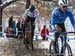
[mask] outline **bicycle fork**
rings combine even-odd
[[[54,42],[53,46],[54,44],[54,51],[56,56],[59,56],[59,49],[58,42],[58,38],[55,38]]]
[[[62,46],[61,49],[60,56],[64,56],[65,51],[66,47],[66,38],[67,40],[66,35],[65,35],[61,37],[61,42]]]
[[[57,56],[64,56],[64,52],[65,52],[66,46],[65,45],[66,45],[66,40],[67,38],[66,38],[66,35],[65,35],[59,38],[59,39],[58,38],[55,38],[55,40],[54,40],[54,49]],[[61,38],[61,41],[60,41],[60,38]],[[58,40],[59,40],[59,43]],[[61,42],[61,43],[60,43]],[[58,44],[59,44],[59,45]],[[61,45],[61,46],[60,46]]]

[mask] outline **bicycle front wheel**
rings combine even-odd
[[[51,41],[49,48],[49,56],[57,56],[55,55],[54,44],[53,46],[54,42],[55,41]]]
[[[64,51],[64,56],[72,56],[72,51],[70,46],[67,42],[66,44],[66,49]]]

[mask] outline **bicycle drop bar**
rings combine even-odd
[[[75,33],[75,32],[62,32],[62,34],[74,33]]]

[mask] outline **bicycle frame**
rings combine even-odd
[[[61,49],[62,49],[60,53],[60,49],[59,47],[59,52],[60,54],[65,52],[67,41],[67,34],[70,33],[75,33],[75,32],[63,32],[59,35],[59,39],[60,37],[62,42],[61,41],[62,46],[61,44]]]
[[[75,33],[75,32],[62,32],[59,36],[63,41],[63,45],[67,43],[67,34],[70,33]]]
[[[65,50],[66,47],[65,46],[66,43],[67,43],[67,36],[65,34],[60,34],[57,42],[57,44],[59,46],[59,51],[58,52],[61,54],[61,53],[63,53]],[[59,45],[58,44],[59,44]],[[60,48],[61,47],[61,48]],[[60,49],[61,49],[61,50]],[[64,49],[64,50],[63,49]]]

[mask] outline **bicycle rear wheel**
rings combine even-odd
[[[29,46],[27,45],[29,45],[27,40],[24,38],[24,41],[23,39],[25,47],[28,49],[29,49]]]
[[[51,41],[49,48],[49,56],[57,56],[59,54],[55,53],[54,46],[54,41]],[[58,50],[58,47],[57,48]]]

